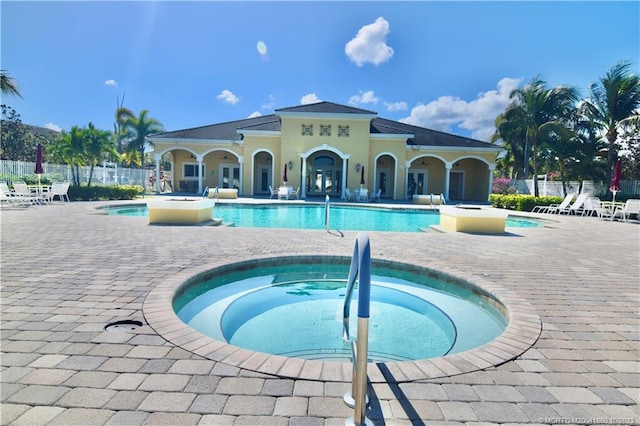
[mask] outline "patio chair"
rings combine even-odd
[[[350,188],[345,188],[345,200],[348,201],[352,201],[354,200],[354,196],[352,192],[348,189]]]
[[[298,187],[295,191],[291,191],[289,194],[289,199],[299,199],[299,195],[300,187]]]
[[[371,202],[380,201],[381,189],[380,189],[377,191],[372,193],[370,199]]]
[[[277,198],[278,196],[278,190],[274,190],[272,186],[270,185],[269,184],[270,198]]]
[[[566,195],[562,202],[560,204],[542,205],[537,205],[532,208],[532,213],[556,213],[560,210],[564,210],[568,208],[575,194],[571,193]]]
[[[611,220],[612,220],[618,217],[625,222],[627,221],[630,216],[635,214],[640,219],[640,199],[628,199],[625,203],[623,207],[615,207],[611,215]]]
[[[49,193],[49,201],[52,202],[57,195],[61,202],[70,202],[68,195],[69,183],[56,182],[52,184],[51,189]]]

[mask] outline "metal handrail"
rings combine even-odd
[[[343,398],[344,402],[349,406],[354,408],[354,416],[346,420],[345,425],[373,425],[372,421],[366,418],[367,394],[367,369],[368,347],[368,334],[370,310],[371,272],[370,249],[369,236],[363,232],[359,232],[357,236],[349,272],[343,308],[343,341],[351,343],[353,371],[352,387],[351,392],[346,393]],[[352,340],[349,333],[350,303],[357,279],[358,285],[358,317],[357,338]]]

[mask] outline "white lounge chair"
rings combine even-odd
[[[582,211],[582,216],[596,216],[599,218],[610,217],[611,213],[610,209],[602,204],[601,200],[597,197],[588,197],[585,201],[583,210]]]
[[[612,220],[618,217],[622,220],[626,222],[631,215],[635,214],[640,219],[640,199],[628,199],[625,203],[623,207],[615,207],[611,215],[611,220]]]
[[[544,205],[537,205],[533,207],[532,212],[535,213],[556,213],[560,210],[564,210],[568,208],[571,202],[575,195],[574,192],[566,195],[562,202],[558,204]]]
[[[31,204],[38,205],[46,204],[46,200],[36,192],[32,192],[28,185],[23,181],[17,181],[13,183],[13,185],[15,194],[30,200]]]
[[[585,200],[591,195],[587,193],[583,193],[578,195],[575,201],[567,208],[557,210],[557,213],[562,214],[575,214],[582,213],[583,207]]]
[[[27,207],[33,203],[30,197],[24,197],[10,190],[5,182],[0,182],[0,206],[15,207]]]
[[[380,197],[382,189],[380,189],[377,191],[372,193],[370,199],[371,202],[378,201],[380,201]]]
[[[278,190],[274,190],[272,186],[270,185],[269,184],[270,198],[277,198],[278,196]]]

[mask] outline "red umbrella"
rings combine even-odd
[[[35,174],[41,175],[39,174],[44,174],[44,171],[42,165],[43,160],[42,145],[38,142],[37,149],[36,157]]]
[[[614,174],[613,178],[611,182],[610,189],[613,194],[613,202],[615,202],[615,199],[616,193],[620,191],[620,185],[622,170],[621,160],[619,159],[618,159],[615,167]]]
[[[285,163],[284,167],[283,180],[285,184],[288,182],[287,171],[287,164]]]
[[[365,181],[364,177],[365,173],[365,167],[363,166],[361,166],[361,178],[360,183],[361,185],[365,185]]]

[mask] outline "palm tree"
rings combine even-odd
[[[119,123],[125,135],[125,140],[128,140],[126,149],[130,157],[135,153],[140,155],[140,167],[144,168],[144,154],[147,143],[148,145],[147,137],[153,134],[163,132],[164,128],[160,121],[154,118],[148,117],[149,111],[145,109],[141,111],[137,117],[127,108],[121,107],[116,110],[116,122]]]
[[[16,95],[22,98],[17,83],[14,78],[13,78],[4,70],[0,70],[0,92],[3,94],[9,94]]]
[[[87,129],[84,129],[84,151],[85,161],[90,167],[88,183],[90,187],[95,166],[104,159],[106,154],[118,155],[111,132],[104,130],[97,129],[92,122],[90,122]]]
[[[640,118],[640,76],[630,73],[630,64],[626,62],[620,62],[611,68],[598,82],[591,85],[590,90],[590,98],[583,103],[582,108],[583,113],[588,117],[594,127],[603,132],[608,143],[607,166],[607,183],[611,180],[613,165],[617,159],[616,146],[619,131],[633,122],[637,122]]]
[[[491,143],[496,143],[501,139],[504,143],[502,145],[506,152],[505,157],[499,161],[503,166],[505,173],[508,169],[508,177],[515,178],[521,174],[526,178],[528,174],[529,159],[528,158],[528,148],[525,144],[526,136],[526,129],[523,125],[523,120],[519,118],[520,108],[508,108],[495,119],[496,132],[491,137]]]
[[[534,196],[539,197],[537,177],[537,147],[553,134],[562,132],[564,126],[563,121],[570,115],[578,98],[577,90],[571,87],[559,86],[550,89],[546,88],[546,83],[537,77],[523,88],[515,88],[510,94],[511,103],[507,107],[506,111],[515,110],[510,112],[518,119],[526,130],[525,146],[530,147],[531,151],[534,186]],[[525,164],[529,161],[525,158]]]

